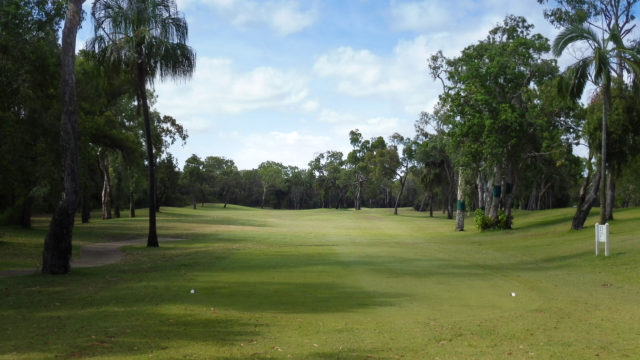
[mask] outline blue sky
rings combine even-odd
[[[396,131],[408,137],[414,135],[413,125],[421,111],[431,111],[442,86],[429,78],[426,62],[427,57],[441,49],[447,56],[457,56],[464,47],[486,37],[488,31],[509,14],[525,16],[535,29],[552,40],[557,32],[542,16],[543,7],[534,0],[426,0],[422,1],[378,0],[176,0],[189,25],[189,43],[197,53],[197,64],[192,79],[155,83],[159,98],[156,107],[161,113],[175,117],[189,132],[188,144],[175,146],[169,150],[182,162],[193,153],[203,157],[211,155],[233,159],[240,169],[254,168],[267,159],[305,168],[315,154],[329,150],[349,151],[348,131],[359,128],[365,137],[382,136],[386,138]],[[86,20],[78,38],[80,45],[90,36],[91,24]]]

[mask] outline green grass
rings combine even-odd
[[[468,217],[464,233],[453,232],[454,222],[441,217],[431,218],[404,208],[397,217],[388,209],[353,211],[320,210],[300,211],[278,211],[208,205],[201,209],[167,208],[159,215],[160,236],[189,238],[183,242],[161,243],[161,248],[128,247],[124,263],[76,270],[65,276],[34,275],[0,279],[0,359],[68,358],[199,359],[425,359],[636,358],[640,352],[640,221],[640,209],[618,210],[611,226],[612,256],[608,258],[593,256],[595,211],[583,231],[568,231],[574,209],[516,213],[514,231],[478,233]],[[0,227],[0,270],[38,264],[48,217],[35,218],[34,230]],[[81,244],[145,237],[147,217],[101,221],[95,214],[91,224],[76,224],[74,240],[74,255]]]

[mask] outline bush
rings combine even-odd
[[[492,219],[485,214],[484,210],[478,208],[474,213],[474,218],[476,226],[481,232],[488,229],[496,229],[503,230],[507,229],[508,221],[508,217],[503,210],[499,210],[498,217],[497,221],[492,221]]]
[[[487,230],[488,229],[493,228],[493,224],[491,220],[487,215],[486,217],[484,210],[480,209],[476,209],[474,213],[475,223],[477,228],[481,231]]]

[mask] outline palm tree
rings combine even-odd
[[[566,28],[558,34],[553,43],[552,48],[553,54],[557,57],[561,56],[565,49],[572,44],[579,43],[586,44],[591,50],[587,55],[568,67],[565,73],[565,93],[573,99],[579,99],[583,94],[586,83],[590,81],[600,88],[600,92],[603,98],[601,151],[600,190],[601,224],[607,223],[607,205],[612,206],[614,204],[606,204],[607,199],[606,192],[606,162],[607,116],[611,95],[612,74],[616,74],[616,68],[624,68],[636,76],[640,75],[640,58],[637,53],[627,48],[624,44],[617,26],[613,26],[607,37],[600,37],[589,27],[582,25],[575,25]]]
[[[149,230],[147,246],[158,247],[156,228],[156,195],[155,162],[151,137],[151,127],[147,94],[147,84],[152,85],[157,74],[161,79],[170,78],[189,77],[193,72],[195,65],[195,53],[187,44],[188,28],[185,19],[179,14],[175,0],[95,0],[92,9],[92,16],[94,20],[94,36],[86,46],[99,54],[104,64],[114,66],[131,75],[136,92],[138,107],[143,113],[149,175]]]

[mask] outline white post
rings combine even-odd
[[[605,249],[605,256],[610,256],[609,231],[609,225],[608,223],[604,225],[599,225],[597,222],[595,225],[595,252],[597,257],[599,254],[599,243],[604,243]]]
[[[595,255],[598,256],[599,256],[599,223],[596,223],[595,226]]]
[[[609,256],[610,255],[609,232],[609,223],[605,224],[605,256]]]

